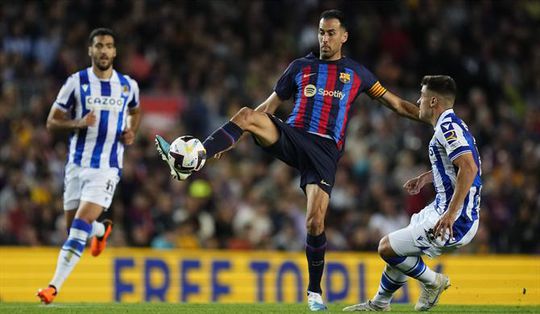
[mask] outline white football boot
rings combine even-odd
[[[415,306],[415,310],[420,311],[426,311],[430,309],[436,305],[439,299],[441,294],[450,286],[450,282],[449,277],[443,274],[437,273],[436,275],[435,284],[429,285],[421,284],[421,291],[419,299]]]
[[[353,305],[343,308],[343,311],[390,311],[391,309],[389,305],[383,306],[379,306],[375,304],[370,300],[366,301],[368,302]]]
[[[158,152],[161,157],[166,163],[169,166],[171,175],[174,179],[182,181],[187,179],[191,174],[191,173],[180,172],[176,170],[174,164],[175,160],[169,153],[170,148],[170,144],[159,135],[155,135],[155,141],[156,147]]]
[[[307,292],[308,306],[311,311],[323,311],[327,310],[327,307],[323,302],[321,294],[309,291]]]

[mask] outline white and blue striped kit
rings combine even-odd
[[[70,113],[72,119],[80,119],[93,109],[97,120],[94,126],[72,132],[69,141],[69,156],[68,161],[82,167],[99,168],[122,168],[124,146],[120,141],[120,137],[126,126],[126,121],[128,114],[128,110],[139,106],[139,89],[137,83],[128,76],[114,71],[110,79],[106,80],[99,79],[93,72],[91,68],[87,68],[70,76],[61,89],[53,106]]]
[[[441,214],[447,210],[454,191],[457,178],[458,168],[451,163],[458,157],[466,153],[472,153],[473,158],[478,168],[477,174],[461,209],[460,214],[454,225],[454,231],[458,231],[458,235],[454,232],[455,241],[459,241],[466,231],[470,229],[474,222],[479,218],[480,194],[482,186],[481,175],[481,163],[475,140],[462,120],[458,118],[452,109],[448,109],[442,113],[437,122],[434,135],[431,140],[429,146],[429,155],[432,166],[433,179],[436,192],[435,207],[438,213]]]

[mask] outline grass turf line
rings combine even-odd
[[[0,302],[0,313],[77,313],[82,313],[86,314],[93,313],[107,314],[122,313],[143,313],[147,314],[158,313],[213,313],[226,314],[255,313],[312,313],[307,308],[306,304],[224,304],[217,303],[201,304],[159,303],[54,303],[50,305],[42,305],[37,303],[10,303]],[[431,310],[432,313],[540,313],[540,305],[536,306],[513,306],[491,305],[439,305]],[[413,304],[394,304],[392,307],[392,312],[397,313],[415,313]],[[342,308],[350,304],[333,303],[335,304],[329,304],[329,310],[325,313],[343,313]]]

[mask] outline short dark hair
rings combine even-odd
[[[109,36],[113,37],[113,38],[116,44],[116,36],[114,32],[110,29],[101,27],[102,28],[97,28],[93,30],[92,31],[89,36],[88,41],[89,45],[92,45],[94,37],[99,36],[109,35]]]
[[[341,27],[343,27],[346,31],[347,29],[347,24],[346,26],[345,16],[343,12],[339,10],[335,9],[330,9],[332,10],[327,10],[321,13],[320,19],[335,19],[339,20]]]
[[[455,82],[452,77],[445,75],[427,75],[422,78],[421,85],[424,85],[430,90],[445,96],[451,96],[455,98],[457,90]]]

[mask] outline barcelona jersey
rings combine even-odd
[[[285,71],[276,84],[274,90],[281,100],[286,100],[293,97],[294,107],[287,120],[287,124],[314,134],[333,139],[341,151],[343,146],[351,105],[361,92],[365,92],[372,98],[379,98],[387,91],[369,70],[348,57],[344,57],[335,61],[328,61],[317,58],[312,52],[304,57],[294,60]]]

